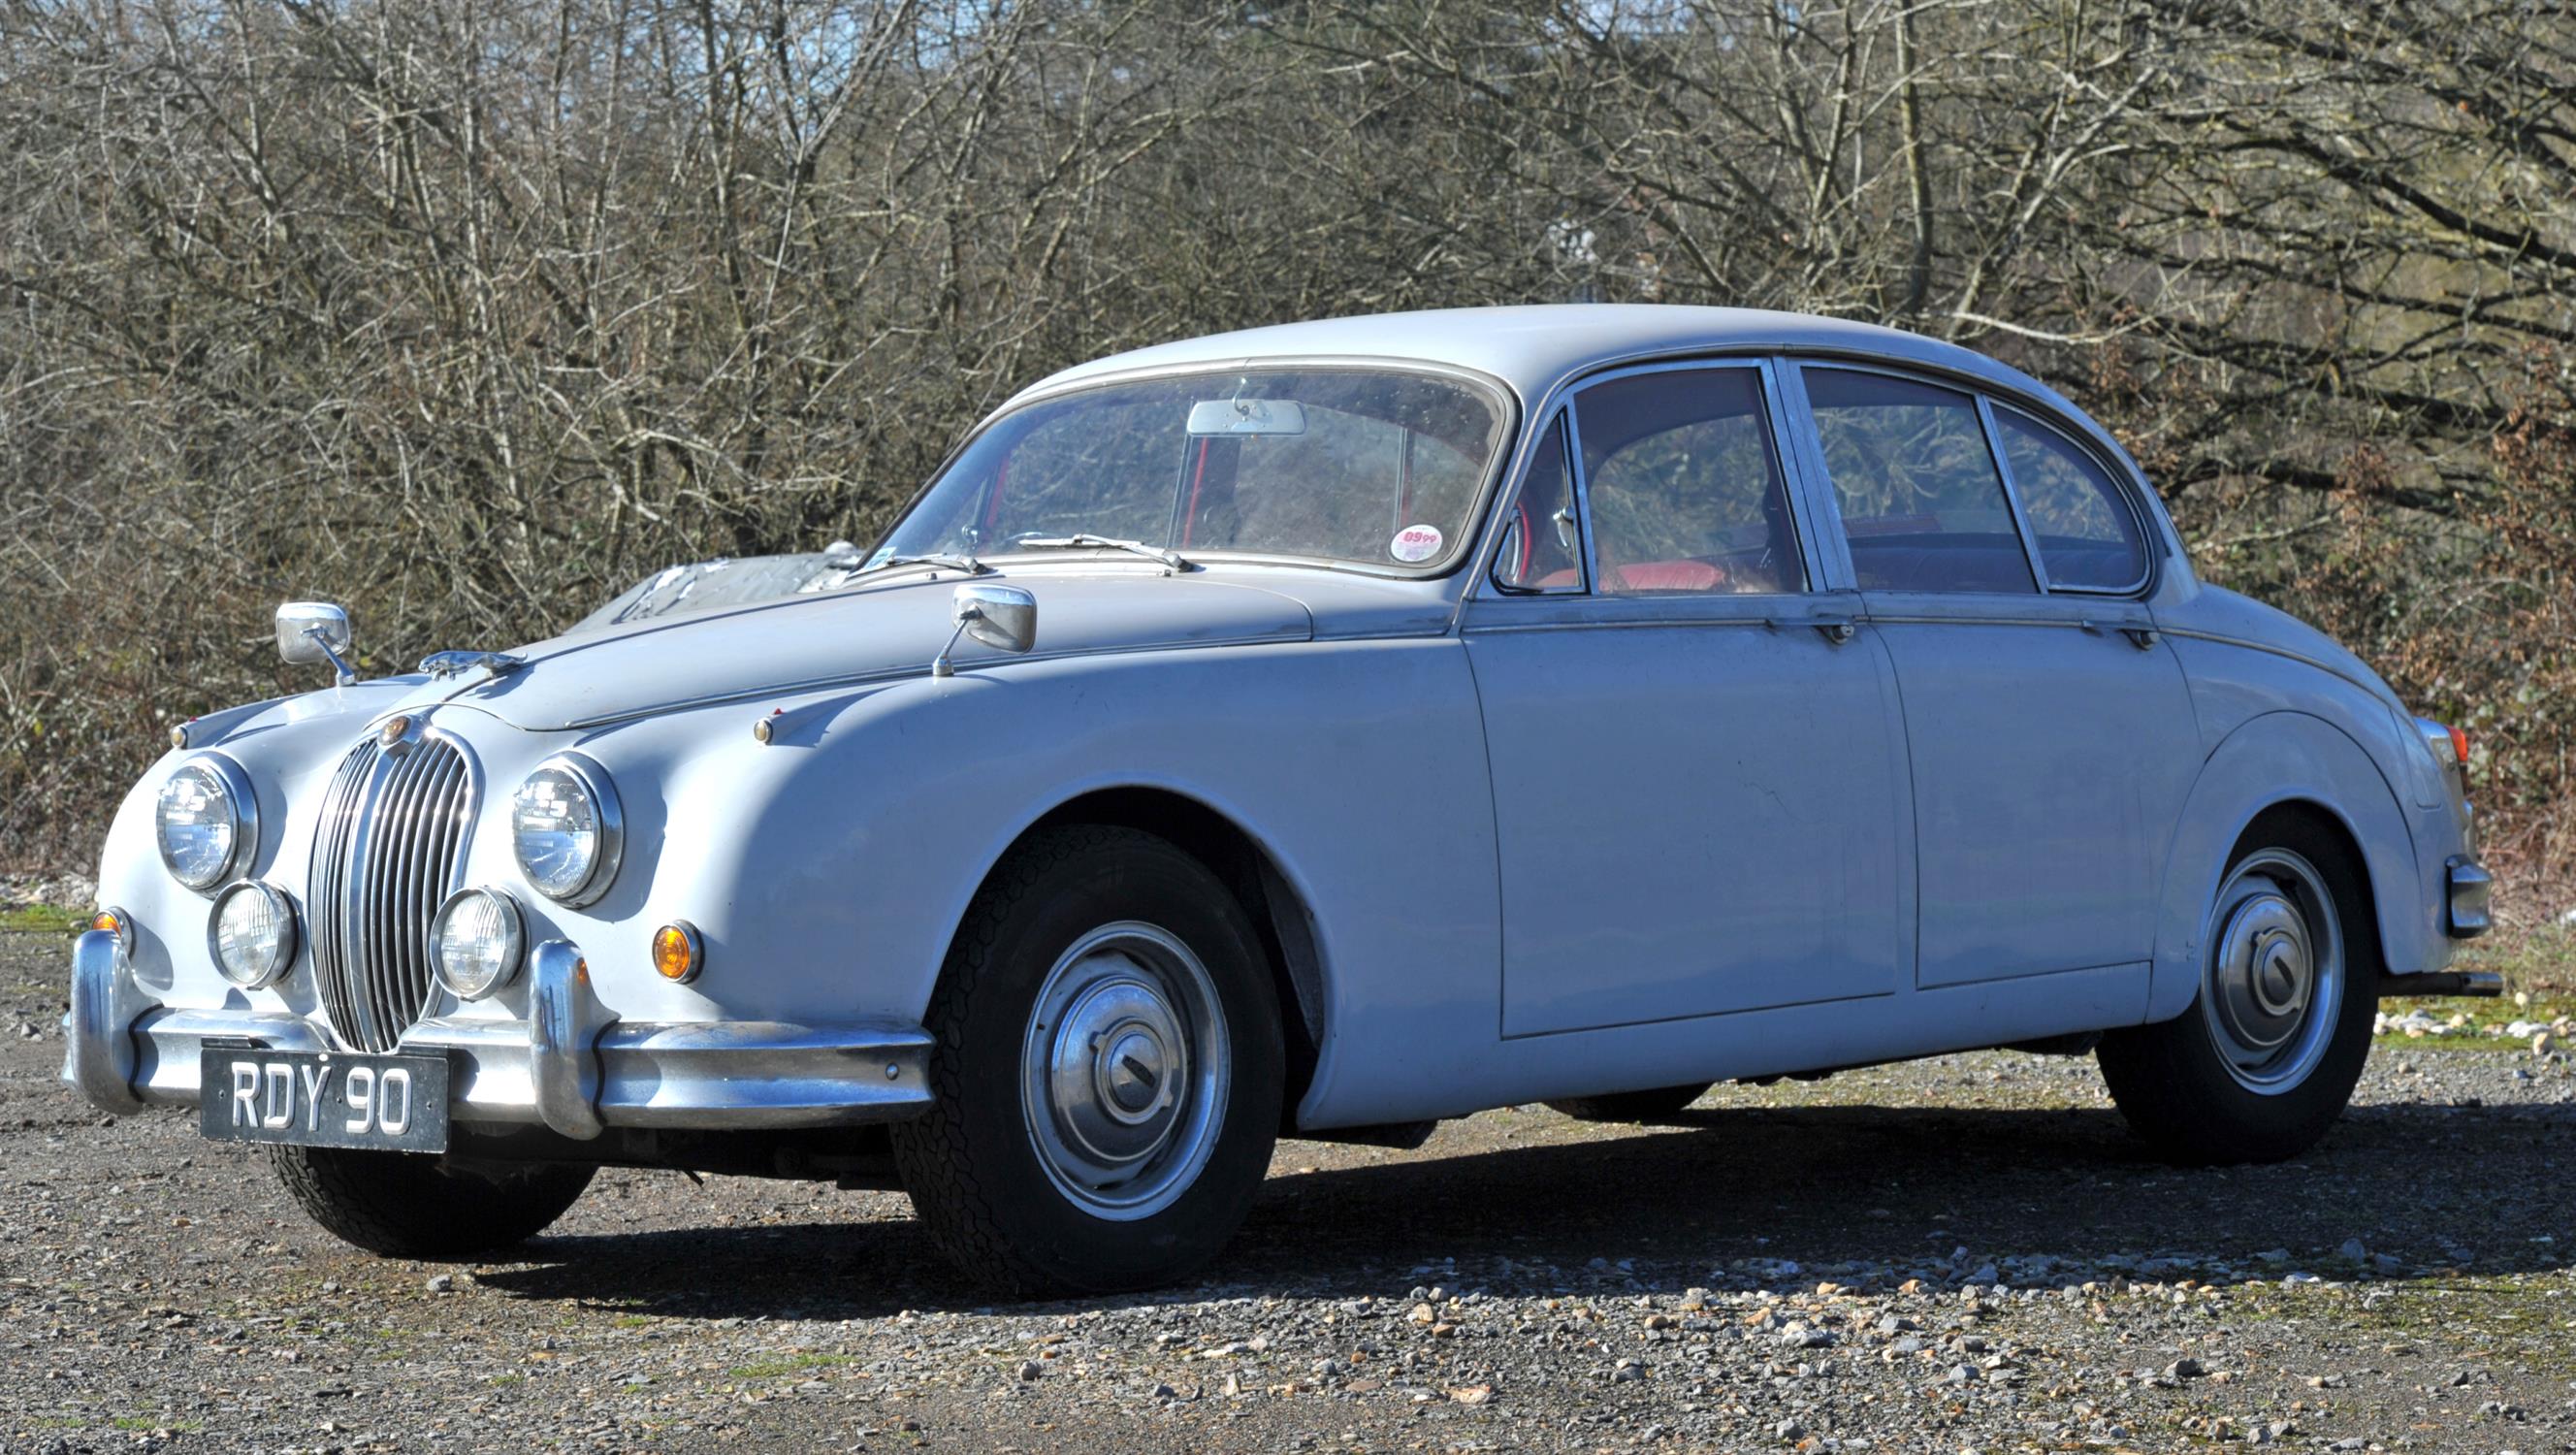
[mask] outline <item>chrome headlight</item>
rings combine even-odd
[[[159,851],[170,873],[184,886],[202,893],[223,882],[249,855],[257,840],[256,796],[240,767],[218,753],[198,755],[179,765],[161,787],[156,804],[156,835]]]
[[[281,891],[263,882],[242,879],[229,886],[216,901],[209,929],[210,946],[217,967],[226,980],[244,989],[261,989],[281,979],[292,963],[297,943],[297,925],[292,904]]]
[[[579,753],[564,753],[544,761],[527,777],[513,798],[512,835],[515,859],[530,885],[549,898],[574,908],[590,903],[605,893],[614,879],[622,849],[622,818],[608,775],[597,764]]]
[[[461,1000],[478,1000],[507,985],[516,976],[522,960],[525,937],[522,915],[515,900],[496,888],[467,888],[449,897],[435,916],[431,931],[431,954],[441,983]]]

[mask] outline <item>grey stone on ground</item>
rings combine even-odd
[[[1672,1127],[1593,1126],[1527,1107],[1446,1123],[1419,1152],[1285,1142],[1242,1236],[1186,1287],[1127,1297],[1020,1303],[978,1291],[937,1256],[899,1193],[610,1170],[551,1232],[501,1260],[435,1265],[368,1258],[307,1223],[249,1149],[200,1141],[185,1111],[106,1119],[55,1083],[67,941],[58,935],[0,935],[0,1027],[39,1026],[39,1038],[0,1034],[0,1451],[729,1449],[1170,1452],[1213,1450],[2021,1451],[2193,1449],[2533,1451],[2576,1447],[2566,1323],[2576,1315],[2576,1247],[2562,1188],[2576,1155],[2576,1082],[2565,1061],[2384,1039],[2347,1118],[2313,1153],[2277,1166],[2181,1170],[2149,1161],[2109,1107],[2091,1062],[1983,1052],[1764,1088],[1720,1087]]]

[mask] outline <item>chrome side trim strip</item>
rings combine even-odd
[[[2185,638],[2261,652],[2303,664],[2348,682],[2376,699],[2384,700],[2379,686],[2353,676],[2347,671],[2333,664],[2281,646],[2250,639],[2171,625],[2158,621],[2158,630],[2168,638]]]

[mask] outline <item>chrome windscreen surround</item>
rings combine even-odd
[[[371,735],[353,748],[329,782],[317,828],[306,900],[315,982],[332,1030],[351,1049],[380,1053],[394,1049],[406,1029],[427,1012],[436,982],[428,941],[434,915],[457,887],[480,782],[479,768],[461,744],[435,729],[405,722],[400,733]]]

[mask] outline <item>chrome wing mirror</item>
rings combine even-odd
[[[1026,589],[1001,585],[966,584],[955,588],[952,617],[956,629],[930,669],[933,677],[948,677],[955,673],[949,656],[961,634],[1005,653],[1022,654],[1034,649],[1037,625],[1037,604],[1033,594]]]
[[[276,642],[281,659],[291,664],[328,663],[334,670],[337,685],[346,686],[359,680],[346,658],[354,637],[349,617],[344,607],[328,602],[291,602],[280,605],[275,614]]]

